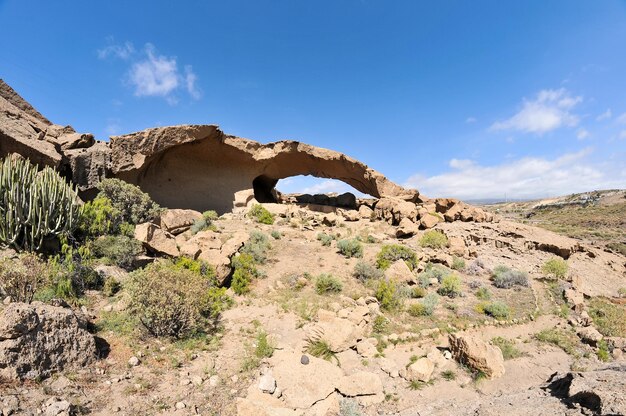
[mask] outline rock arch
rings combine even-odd
[[[114,176],[139,186],[161,204],[171,208],[189,208],[199,210],[214,209],[220,213],[231,211],[235,192],[252,188],[260,202],[269,202],[274,200],[274,188],[278,180],[296,175],[309,175],[340,180],[360,191],[378,198],[385,197],[397,197],[413,202],[418,200],[419,194],[416,190],[406,189],[390,181],[381,174],[362,163],[341,153],[293,141],[280,141],[267,144],[224,134],[216,125],[185,125],[149,129],[139,132],[111,138],[111,168]]]

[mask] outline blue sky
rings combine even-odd
[[[358,0],[304,1],[297,0],[201,1],[58,1],[0,0],[0,16],[4,36],[0,36],[0,76],[51,120],[105,140],[111,135],[122,134],[160,125],[189,124],[218,124],[227,133],[266,142],[288,138],[340,151],[361,160],[398,183],[416,188],[426,195],[467,198],[538,197],[605,188],[626,188],[626,1],[531,0],[521,1],[382,1]],[[294,178],[281,181],[278,188],[287,191],[341,191],[350,188],[334,181]]]

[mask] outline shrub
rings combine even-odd
[[[579,344],[578,337],[571,331],[561,330],[552,328],[543,330],[535,335],[535,338],[539,341],[552,344],[562,349],[567,353],[574,356],[579,356],[578,348]]]
[[[268,334],[264,331],[260,331],[256,338],[255,355],[258,359],[269,358],[272,356],[275,350],[275,346],[272,344],[268,338]]]
[[[328,361],[334,359],[338,361],[336,355],[332,350],[328,342],[322,339],[315,340],[309,339],[305,348],[305,352],[313,356],[324,359]]]
[[[453,256],[452,267],[453,270],[455,270],[459,271],[464,269],[465,267],[465,261],[463,258],[455,256]]]
[[[598,341],[598,348],[596,352],[597,358],[601,361],[606,362],[610,361],[611,356],[610,355],[609,349],[607,341],[603,339],[603,340]]]
[[[102,276],[93,269],[90,265],[90,258],[91,254],[89,248],[84,246],[77,249],[64,245],[61,254],[49,260],[49,280],[47,284],[53,289],[55,296],[73,302],[84,293],[87,289],[100,289],[103,283]]]
[[[372,329],[373,332],[378,334],[383,333],[387,330],[389,322],[389,320],[382,315],[377,315],[374,319]]]
[[[135,257],[143,252],[142,245],[138,240],[122,235],[117,236],[103,236],[94,240],[90,241],[88,245],[92,255],[98,258],[104,258],[109,260],[114,264],[122,268],[129,270],[132,268]]]
[[[0,292],[3,297],[9,296],[13,302],[19,302],[30,303],[33,299],[35,292],[45,283],[46,265],[38,257],[32,254],[21,255],[16,261],[7,258],[0,260]]]
[[[480,287],[476,292],[476,296],[478,299],[485,300],[490,300],[492,295],[488,288],[484,287]]]
[[[123,221],[121,212],[114,207],[109,199],[103,196],[100,196],[84,204],[82,214],[78,222],[76,233],[80,238],[96,237],[106,235],[117,234],[121,233],[121,225]]]
[[[412,292],[411,297],[414,298],[422,298],[426,296],[427,294],[426,290],[423,287],[419,286],[415,286],[413,287],[412,288]]]
[[[407,309],[407,311],[410,315],[415,317],[426,316],[425,308],[423,304],[421,303],[415,303],[410,305]]]
[[[330,292],[337,293],[343,289],[343,285],[341,281],[333,275],[329,274],[322,273],[316,278],[315,287],[317,294],[325,294]]]
[[[399,296],[395,282],[386,280],[380,280],[376,290],[375,296],[379,302],[382,309],[389,310],[393,310],[398,309],[402,306],[402,301],[401,296]]]
[[[342,398],[339,404],[339,416],[362,416],[358,402],[356,400],[347,398]]]
[[[270,247],[268,236],[260,231],[255,230],[250,233],[250,237],[241,250],[241,253],[250,254],[254,259],[254,261],[260,264],[264,264],[267,260],[267,252]]]
[[[452,370],[446,370],[442,372],[441,375],[443,379],[449,381],[454,380],[456,379],[456,375],[454,371]]]
[[[353,273],[353,276],[362,282],[373,279],[377,280],[383,278],[384,274],[381,270],[373,266],[368,263],[361,261],[359,261],[355,266]]]
[[[354,257],[361,258],[363,255],[363,247],[361,242],[356,239],[344,239],[337,242],[337,247],[341,254],[349,258]]]
[[[250,290],[249,285],[253,279],[259,276],[255,261],[253,256],[247,253],[241,253],[237,256],[234,256],[231,260],[231,265],[235,270],[232,278],[231,287],[236,294],[241,295],[248,293]]]
[[[421,301],[421,303],[424,307],[424,311],[426,316],[429,316],[433,314],[439,302],[439,297],[437,294],[433,293],[428,293]]]
[[[121,285],[119,281],[113,277],[111,276],[110,276],[105,279],[103,287],[103,294],[108,297],[110,297],[116,294],[121,289]]]
[[[469,264],[465,270],[466,273],[470,275],[480,275],[488,269],[482,260],[483,259],[477,258]]]
[[[461,283],[460,278],[456,275],[451,274],[443,278],[441,282],[441,286],[438,290],[438,293],[443,296],[447,296],[451,298],[457,297],[461,295]]]
[[[39,251],[44,248],[44,242],[48,240],[58,240],[69,235],[75,228],[81,214],[81,208],[75,190],[52,168],[46,167],[41,171],[27,160],[19,158],[7,157],[0,161],[0,242],[13,247],[17,250]]]
[[[321,232],[317,234],[317,240],[321,242],[323,246],[330,246],[332,241],[334,240],[334,237],[323,232]]]
[[[593,320],[594,324],[600,333],[609,337],[626,337],[626,307],[623,305],[614,304],[605,299],[599,298],[592,298],[589,304],[589,314]]]
[[[267,209],[260,204],[254,204],[251,208],[248,214],[252,218],[257,222],[263,224],[272,225],[274,222],[274,215],[270,213]]]
[[[430,286],[430,280],[434,278],[440,283],[443,281],[444,277],[450,275],[450,271],[446,268],[442,266],[438,265],[433,265],[432,263],[428,263],[424,271],[418,275],[418,279],[420,286],[425,287],[423,288]]]
[[[194,223],[191,227],[190,230],[193,235],[197,234],[197,233],[202,231],[209,230],[215,231],[218,229],[213,222],[219,218],[218,214],[214,210],[210,210],[203,212],[202,217],[194,221]]]
[[[568,265],[566,261],[559,257],[556,257],[545,262],[542,268],[542,272],[546,275],[558,279],[562,279],[566,276],[568,269]]]
[[[504,302],[494,301],[489,303],[484,304],[482,308],[485,314],[499,320],[508,318],[510,314],[510,308]]]
[[[205,277],[208,279],[214,279],[216,275],[215,269],[209,264],[205,262],[200,260],[196,260],[185,257],[180,257],[175,260],[174,265],[176,268],[189,270],[195,273]]]
[[[105,197],[109,199],[112,207],[120,213],[122,222],[126,222],[135,225],[151,221],[160,215],[164,210],[151,199],[149,195],[145,193],[138,187],[122,180],[110,178],[111,179],[105,179],[98,184],[99,193],[97,197]]]
[[[502,337],[496,337],[491,340],[492,344],[500,348],[501,351],[505,360],[514,359],[522,356],[523,354],[515,345],[513,341],[506,339]]]
[[[281,232],[277,230],[273,230],[271,233],[272,239],[273,237],[276,241],[277,240],[281,239],[282,235],[282,233]]]
[[[404,260],[411,271],[416,268],[419,262],[414,251],[404,245],[396,244],[388,244],[382,246],[381,250],[377,255],[377,267],[380,269],[385,270],[391,266],[391,264],[400,259]]]
[[[129,283],[130,307],[144,326],[153,336],[183,338],[199,333],[204,333],[214,328],[218,315],[214,312],[220,308],[212,303],[215,299],[209,296],[210,282],[205,277],[186,269],[181,269],[168,262],[159,262],[149,265],[144,269],[133,272]]]
[[[443,248],[448,246],[448,239],[446,235],[441,232],[434,230],[426,231],[420,240],[420,245],[421,247],[437,249]]]
[[[494,286],[498,287],[496,288],[508,289],[516,285],[519,286],[528,286],[529,284],[527,273],[517,270],[510,269],[505,266],[499,266],[494,269],[491,278]]]

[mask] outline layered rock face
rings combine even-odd
[[[42,166],[52,166],[77,185],[82,197],[91,198],[95,193],[97,184],[105,177],[115,177],[137,185],[163,207],[203,211],[211,209],[221,213],[230,212],[243,194],[249,195],[247,202],[273,203],[281,201],[274,187],[280,179],[301,175],[338,179],[377,199],[374,203],[357,204],[354,195],[346,194],[336,198],[336,205],[360,211],[358,215],[374,215],[397,226],[404,219],[401,234],[409,236],[419,227],[430,228],[440,222],[465,221],[492,221],[490,214],[450,199],[431,200],[420,195],[417,190],[403,188],[364,164],[341,153],[293,141],[281,141],[265,144],[225,134],[216,125],[185,125],[155,128],[125,135],[112,137],[110,143],[96,142],[92,134],[79,134],[70,126],[63,127],[52,123],[39,113],[9,86],[0,79],[0,158],[16,152]],[[307,201],[296,198],[296,203],[317,203],[315,198]]]

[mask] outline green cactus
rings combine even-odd
[[[41,249],[44,241],[50,238],[66,235],[73,230],[81,212],[81,204],[73,187],[69,185],[52,169],[48,167],[38,172],[38,167],[23,159],[8,157],[0,162],[0,242],[19,250],[37,251]]]

